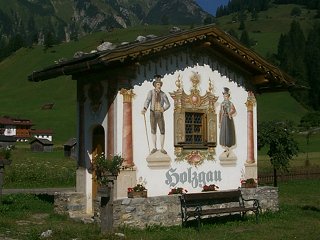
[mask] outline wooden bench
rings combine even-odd
[[[190,219],[196,219],[198,223],[198,229],[200,228],[200,224],[202,216],[218,215],[222,215],[235,213],[239,213],[243,217],[247,212],[251,211],[255,213],[256,221],[258,223],[258,217],[260,209],[259,202],[257,199],[244,199],[240,189],[233,189],[235,190],[222,191],[218,191],[195,193],[188,193],[180,195],[181,207],[182,226],[186,226],[187,221]],[[249,202],[246,205],[245,202]]]

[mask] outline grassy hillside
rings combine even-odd
[[[0,100],[1,104],[0,111],[0,116],[6,115],[14,117],[25,118],[31,119],[37,129],[45,129],[50,128],[54,130],[54,144],[62,144],[72,137],[76,135],[76,82],[69,77],[61,77],[38,83],[28,82],[27,78],[32,72],[54,64],[55,61],[61,58],[71,59],[76,51],[89,52],[94,49],[103,41],[107,41],[115,43],[119,43],[123,41],[133,41],[139,35],[146,35],[151,34],[160,35],[167,34],[170,26],[146,26],[142,27],[131,28],[127,30],[115,30],[112,32],[100,32],[84,37],[80,41],[63,44],[54,47],[46,51],[40,46],[36,46],[31,49],[21,49],[5,60],[0,63]],[[54,110],[41,110],[41,106],[47,103],[54,103]]]
[[[76,82],[67,77],[61,77],[38,83],[32,83],[27,81],[27,76],[35,70],[39,70],[53,64],[55,60],[62,58],[72,58],[75,52],[80,51],[89,52],[97,47],[101,42],[106,41],[117,43],[124,41],[134,41],[138,35],[146,35],[151,34],[160,35],[167,34],[171,26],[142,26],[121,30],[115,30],[112,32],[99,32],[85,37],[76,42],[58,45],[46,51],[43,50],[43,47],[37,46],[31,49],[22,49],[4,61],[0,63],[0,100],[1,104],[0,111],[0,115],[7,115],[11,116],[31,119],[34,123],[36,129],[51,128],[54,130],[54,144],[61,144],[71,137],[76,136]],[[258,21],[250,21],[250,15],[246,24],[251,38],[254,38],[257,42],[255,49],[260,55],[264,55],[275,52],[279,36],[289,30],[290,24],[293,19],[290,15],[291,9],[296,5],[281,5],[272,8],[265,12],[260,12]],[[307,111],[300,105],[287,93],[272,93],[261,95],[257,97],[258,103],[258,120],[288,119],[298,123],[302,115]],[[220,28],[227,30],[233,28],[237,30],[239,23],[232,23],[232,16],[228,16],[218,19]],[[309,29],[311,24],[311,18],[313,14],[308,12],[304,9],[303,14],[299,19],[305,30]],[[46,103],[55,103],[53,110],[41,110],[41,106]]]
[[[256,40],[256,45],[252,47],[254,50],[263,56],[277,52],[277,47],[279,39],[281,33],[287,33],[293,20],[295,20],[299,22],[306,36],[311,28],[314,21],[314,17],[317,13],[315,11],[311,11],[302,6],[293,4],[288,4],[284,5],[274,5],[266,11],[259,12],[257,21],[252,21],[250,13],[247,13],[247,20],[243,22],[245,23],[245,28],[248,32],[250,39]],[[218,26],[226,31],[233,29],[238,33],[238,37],[240,37],[241,33],[238,28],[239,28],[240,22],[236,21],[237,22],[232,21],[235,14],[230,15],[218,18]],[[299,7],[302,11],[300,17],[293,17],[289,15],[294,7]]]

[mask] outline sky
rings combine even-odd
[[[196,0],[196,1],[203,9],[204,10],[215,16],[217,7],[222,6],[220,5],[225,5],[230,1],[228,0]]]

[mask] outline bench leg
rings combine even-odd
[[[256,221],[256,223],[259,223],[259,209],[255,211]]]
[[[195,212],[196,210],[197,215],[196,213],[197,225],[197,229],[199,232],[201,225],[201,214],[202,208],[200,207],[196,207]]]

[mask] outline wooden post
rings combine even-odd
[[[1,164],[1,159],[0,162],[0,203],[2,203],[2,193],[3,179],[4,169],[4,165]]]
[[[11,163],[11,161],[7,159],[0,159],[0,203],[2,203],[2,191],[4,175],[4,169],[5,165],[10,165]]]
[[[112,179],[108,184],[109,191],[108,192],[110,193],[109,196],[101,196],[100,212],[101,226],[101,231],[102,233],[111,232],[113,231],[113,200],[114,192],[113,194],[114,188],[114,182]]]

